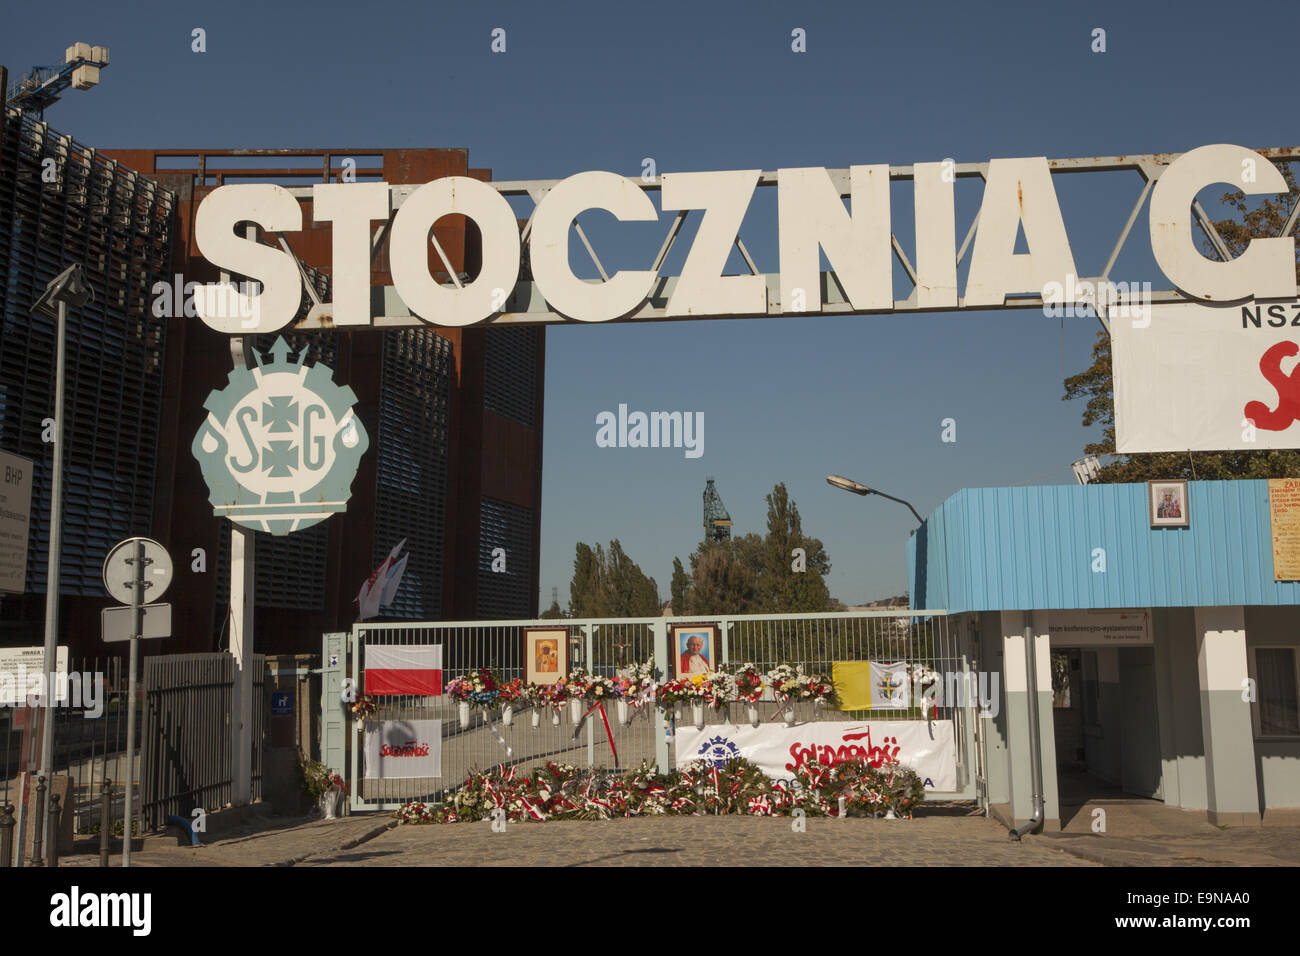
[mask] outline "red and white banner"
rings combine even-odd
[[[365,648],[365,669],[364,690],[367,695],[397,695],[442,696],[442,645],[380,645],[366,643]]]
[[[930,721],[811,722],[789,727],[782,725],[743,726],[727,725],[707,726],[703,729],[678,725],[675,736],[677,767],[694,760],[721,762],[738,756],[750,760],[773,780],[790,781],[797,767],[813,759],[826,766],[861,757],[877,765],[895,760],[917,771],[927,791],[956,792],[955,741],[952,720]]]
[[[367,721],[364,726],[365,740],[364,747],[365,763],[364,778],[371,779],[429,778],[441,776],[441,720],[411,720],[407,721]]]
[[[1110,320],[1117,452],[1127,453],[1278,449],[1300,448],[1300,328],[1300,299],[1286,302],[1213,305],[1186,303],[1150,305],[1148,318],[1116,315]]]

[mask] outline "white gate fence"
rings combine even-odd
[[[821,614],[704,616],[670,618],[399,623],[360,623],[348,632],[323,635],[322,760],[346,778],[352,810],[394,810],[411,799],[435,803],[462,784],[470,770],[515,764],[527,771],[551,761],[594,767],[636,767],[643,759],[666,769],[675,765],[673,722],[654,706],[636,710],[629,724],[619,723],[615,706],[608,707],[609,734],[597,711],[576,727],[566,705],[558,715],[548,707],[535,713],[527,704],[515,709],[511,726],[503,726],[499,708],[488,723],[483,712],[475,709],[467,727],[462,727],[452,696],[381,696],[373,721],[438,721],[413,725],[421,734],[437,733],[438,775],[400,778],[367,776],[364,736],[344,703],[348,679],[357,692],[366,692],[367,648],[441,646],[441,686],[477,667],[488,666],[503,680],[526,679],[525,634],[532,628],[562,628],[568,636],[568,666],[612,677],[619,668],[654,658],[658,679],[666,679],[664,663],[681,651],[670,644],[675,627],[715,625],[717,640],[710,663],[721,671],[752,663],[764,672],[781,663],[802,665],[806,672],[831,674],[836,661],[906,662],[943,675],[971,676],[969,647],[943,611],[896,609]],[[974,704],[950,701],[930,709],[827,711],[819,719],[877,722],[904,720],[953,721],[956,790],[928,797],[973,798]],[[767,691],[758,706],[760,723],[768,724],[780,708]],[[704,720],[710,725],[725,723],[728,714],[708,709]],[[733,723],[746,723],[744,706],[736,705],[730,711]]]

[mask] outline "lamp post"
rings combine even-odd
[[[863,496],[873,494],[902,504],[909,508],[920,524],[924,524],[924,520],[910,503],[902,499],[890,495],[839,475],[828,475],[826,480],[828,484],[846,491]]]
[[[74,263],[53,279],[30,311],[56,319],[56,362],[53,457],[51,481],[50,528],[48,548],[43,668],[47,681],[43,700],[45,707],[42,723],[42,744],[40,774],[48,787],[53,787],[53,701],[56,684],[56,654],[57,650],[61,539],[66,325],[69,306],[80,308],[90,299],[91,291],[85,282],[81,266]],[[50,833],[50,816],[46,814],[44,840],[57,839],[57,834]]]

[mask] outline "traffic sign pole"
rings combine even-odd
[[[129,637],[128,698],[124,826],[123,867],[130,865],[134,812],[136,709],[138,646],[141,638],[170,636],[170,627],[155,626],[146,632],[146,614],[157,612],[148,619],[156,624],[161,620],[169,626],[171,606],[167,604],[147,604],[146,594],[152,589],[152,596],[160,598],[170,585],[173,572],[170,556],[160,543],[144,537],[134,537],[118,543],[109,553],[104,562],[103,581],[110,595],[125,603],[125,607],[105,609],[102,616],[105,641],[114,641]],[[129,612],[129,628],[122,628],[120,612]]]
[[[136,718],[136,679],[139,637],[142,632],[143,614],[141,607],[144,603],[146,561],[153,563],[146,558],[144,540],[138,539],[135,543],[134,574],[134,592],[132,604],[135,620],[134,632],[130,640],[128,690],[127,743],[127,770],[125,784],[123,867],[129,867],[131,857],[134,801],[133,796],[135,775],[134,770]]]

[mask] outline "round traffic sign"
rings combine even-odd
[[[143,597],[140,603],[152,603],[161,599],[171,582],[173,574],[172,561],[166,549],[158,542],[145,537],[133,537],[120,542],[111,549],[103,564],[103,581],[110,595],[126,606],[135,604],[137,575],[143,573]]]

